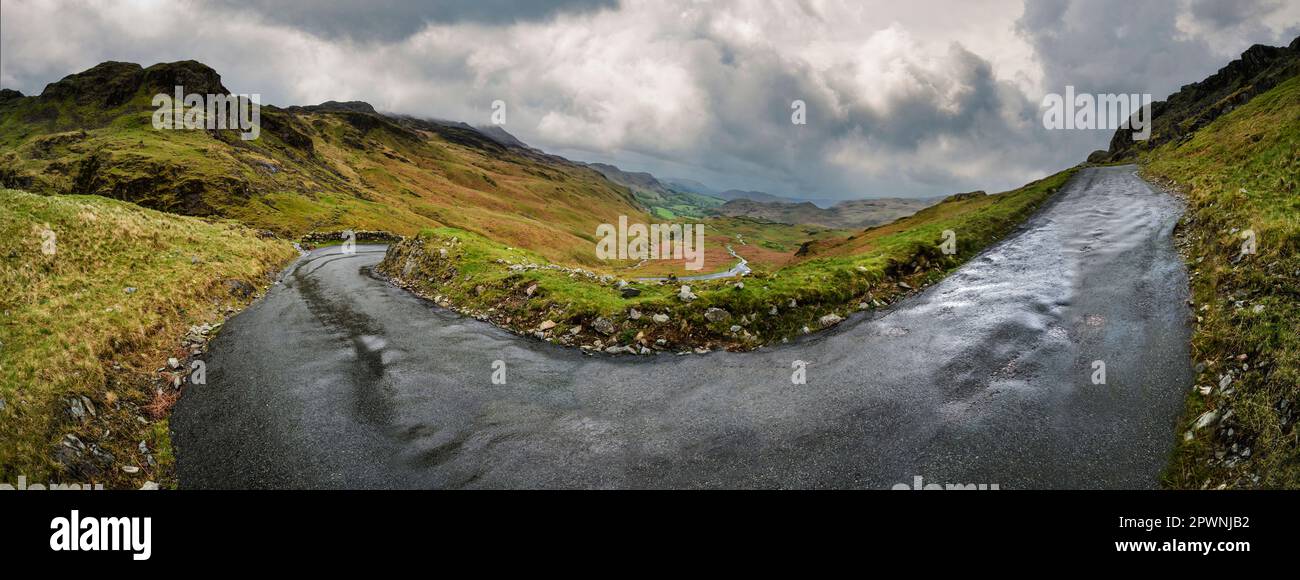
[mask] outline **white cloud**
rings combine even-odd
[[[814,197],[941,194],[961,190],[1006,188],[1077,162],[1090,150],[1106,146],[1109,134],[1046,132],[1036,123],[1040,96],[1069,81],[1099,93],[1118,89],[1164,94],[1225,64],[1224,45],[1238,52],[1249,39],[1275,41],[1300,22],[1297,3],[1246,2],[1240,12],[1199,10],[1191,3],[1131,6],[1130,0],[1032,2],[1028,9],[1018,0],[978,2],[861,2],[846,0],[758,1],[627,0],[610,9],[533,9],[540,16],[516,22],[464,4],[467,18],[421,14],[419,3],[385,2],[373,9],[392,13],[350,33],[352,13],[332,4],[282,4],[232,9],[237,0],[111,3],[87,0],[5,0],[0,83],[32,93],[53,80],[109,59],[151,63],[195,58],[215,68],[232,91],[263,94],[263,101],[283,105],[359,99],[384,110],[485,124],[494,99],[508,102],[508,131],[541,148],[661,174],[698,178],[711,184]],[[808,126],[790,125],[790,101],[808,103]],[[285,14],[310,14],[313,24],[293,25]],[[444,13],[460,5],[441,4]]]

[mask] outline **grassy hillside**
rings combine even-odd
[[[744,278],[696,282],[645,282],[549,263],[540,255],[451,228],[430,229],[393,247],[378,268],[396,281],[441,304],[545,340],[614,352],[711,348],[745,349],[831,325],[854,311],[882,306],[908,291],[931,283],[1010,231],[1066,182],[1075,171],[1068,170],[1004,194],[950,200],[894,223],[843,238],[830,231],[822,242],[807,244],[777,265],[756,264],[754,273]],[[945,256],[939,248],[944,229],[958,232],[958,254]],[[710,243],[705,255],[726,257],[717,243]],[[682,284],[688,285],[694,298],[682,299]],[[749,246],[732,245],[742,254]],[[747,223],[739,221],[729,226],[739,228]]]
[[[309,107],[263,107],[261,138],[243,142],[235,131],[154,130],[152,97],[179,84],[196,93],[227,93],[215,71],[193,61],[141,67],[128,63],[106,63],[48,86],[41,96],[0,98],[0,185],[45,193],[96,194],[186,215],[218,215],[294,238],[312,231],[385,230],[407,235],[428,227],[457,227],[509,244],[529,247],[554,260],[596,265],[591,253],[572,250],[587,245],[598,223],[615,223],[620,214],[648,223],[649,217],[626,189],[616,186],[588,167],[526,148],[509,147],[468,126],[381,115],[363,103],[331,103]]]
[[[1209,124],[1181,142],[1167,143],[1140,157],[1147,175],[1184,193],[1189,207],[1180,228],[1189,265],[1196,323],[1192,346],[1193,361],[1197,366],[1196,389],[1189,397],[1177,449],[1166,477],[1168,486],[1196,488],[1239,487],[1300,487],[1300,445],[1295,423],[1300,416],[1300,260],[1300,92],[1300,77],[1293,77]],[[1257,253],[1242,253],[1249,232],[1253,233]]]
[[[423,229],[448,227],[471,232],[507,246],[526,248],[551,261],[620,275],[635,262],[601,262],[591,250],[597,226],[627,216],[630,223],[701,221],[708,207],[723,203],[714,197],[679,193],[648,174],[624,173],[612,166],[585,166],[526,147],[499,128],[478,130],[463,124],[378,114],[364,102],[330,102],[308,107],[263,107],[261,138],[244,142],[234,130],[155,130],[152,125],[152,97],[179,84],[196,93],[228,93],[216,72],[200,63],[189,61],[140,68],[137,64],[109,62],[51,84],[37,97],[21,97],[10,91],[0,95],[0,185],[51,194],[96,194],[178,214],[226,217],[291,238],[346,229],[413,234]],[[830,235],[824,229],[771,225],[745,227],[755,245],[754,260],[773,264],[786,262],[804,241]],[[686,273],[680,264],[660,263],[645,264],[635,275],[649,276]],[[727,244],[736,220],[725,219],[709,229],[719,244]],[[639,193],[610,181],[595,168],[610,172],[638,188]],[[708,265],[725,267],[734,259],[719,251]]]
[[[1152,117],[1151,131],[1149,139],[1134,141],[1130,129],[1118,129],[1111,140],[1109,150],[1102,160],[1116,161],[1133,159],[1167,143],[1181,143],[1216,119],[1300,73],[1300,36],[1285,47],[1255,45],[1246,50],[1241,56],[1204,80],[1186,85],[1163,101],[1152,103],[1151,111]]]
[[[0,192],[0,282],[6,290],[0,297],[0,481],[12,483],[22,474],[33,482],[98,482],[117,487],[139,487],[145,480],[168,481],[171,462],[165,416],[178,393],[171,383],[186,374],[165,364],[172,356],[183,362],[192,351],[181,344],[192,326],[219,323],[229,311],[242,307],[279,267],[297,254],[287,242],[262,237],[240,225],[171,215],[96,196],[42,196],[2,188]]]

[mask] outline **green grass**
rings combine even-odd
[[[1172,182],[1186,195],[1189,207],[1180,228],[1186,247],[1196,323],[1192,343],[1193,361],[1199,365],[1196,387],[1211,387],[1208,396],[1196,391],[1188,398],[1176,450],[1164,480],[1168,486],[1184,488],[1250,487],[1300,488],[1300,452],[1295,424],[1300,411],[1300,247],[1300,77],[1295,77],[1209,124],[1184,143],[1168,143],[1141,157],[1146,175],[1156,180]],[[1253,230],[1257,244],[1256,254],[1242,254],[1242,231]],[[1220,419],[1199,431],[1191,426],[1205,412],[1215,412]],[[1226,389],[1219,389],[1220,378],[1231,372],[1232,378]]]
[[[117,487],[138,487],[146,479],[167,482],[172,476],[165,412],[176,395],[157,371],[169,357],[185,358],[181,340],[191,325],[220,322],[229,308],[240,308],[252,298],[232,294],[226,282],[233,279],[257,287],[296,253],[288,242],[259,237],[254,231],[238,224],[171,215],[96,196],[45,196],[0,189],[0,282],[6,290],[0,297],[0,397],[6,402],[0,413],[0,481],[12,482],[20,473],[31,480],[98,481]],[[58,463],[55,459],[60,440],[69,433],[115,457],[112,462],[96,461],[88,455],[80,461]],[[87,397],[97,413],[80,422],[68,413],[70,397]],[[143,440],[158,464],[150,467],[137,447]],[[125,464],[143,469],[133,476],[121,471]],[[54,241],[49,256],[42,249],[47,239]]]
[[[378,269],[426,297],[440,299],[468,313],[526,333],[549,320],[557,325],[543,335],[562,344],[607,347],[613,345],[653,347],[662,338],[668,350],[695,347],[746,349],[801,333],[804,326],[817,330],[820,317],[833,313],[843,317],[865,304],[873,306],[890,302],[903,292],[899,281],[918,287],[931,283],[1010,231],[1075,174],[1073,168],[1007,193],[939,204],[910,217],[851,236],[832,230],[811,246],[808,255],[779,268],[760,268],[746,278],[714,281],[686,283],[699,298],[686,303],[678,298],[679,284],[631,283],[642,294],[623,299],[614,276],[544,267],[549,263],[539,254],[505,246],[480,235],[452,228],[431,229],[392,247]],[[718,228],[733,235],[746,228],[757,237],[767,225],[731,218]],[[945,229],[958,233],[958,254],[945,256],[938,247]],[[607,318],[619,330],[613,337],[594,334],[591,327],[597,318]],[[710,308],[724,308],[731,315],[728,320],[709,322],[703,314]],[[651,314],[668,314],[668,323],[653,323]],[[576,336],[567,332],[578,325],[583,328]],[[706,250],[722,252],[716,242]],[[633,308],[644,316],[633,319]],[[778,230],[789,235],[790,225]],[[519,268],[532,263],[540,268]]]

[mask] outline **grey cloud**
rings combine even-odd
[[[1177,28],[1182,2],[1048,0],[1027,2],[1021,16],[1015,7],[980,25],[997,43],[957,42],[943,29],[915,36],[929,16],[895,25],[852,2],[777,3],[760,10],[741,3],[625,2],[604,11],[612,2],[560,2],[510,8],[496,2],[421,7],[382,1],[357,10],[337,3],[288,2],[213,0],[185,5],[207,25],[142,34],[98,4],[78,0],[4,1],[2,84],[29,92],[107,59],[151,63],[192,58],[213,66],[235,92],[258,92],[271,104],[307,104],[328,100],[367,100],[382,110],[482,124],[495,98],[509,102],[509,131],[532,145],[577,159],[613,163],[626,169],[700,180],[720,189],[736,188],[821,198],[899,195],[925,196],[977,189],[1004,190],[1076,163],[1110,141],[1107,131],[1045,131],[1040,122],[1041,91],[1061,92],[1068,83],[1088,92],[1150,92],[1159,100],[1183,84],[1203,78],[1226,63],[1220,47]],[[1212,18],[1233,25],[1232,42],[1277,42],[1251,21],[1259,2],[1246,2]],[[792,127],[790,103],[799,98],[808,104],[808,125]],[[1023,56],[1009,61],[1030,70],[1005,70],[1008,51]],[[509,23],[532,17],[525,27]]]
[[[1044,91],[1061,93],[1070,84],[1080,92],[1101,93],[1150,93],[1155,100],[1162,100],[1187,83],[1198,81],[1213,73],[1254,42],[1286,42],[1265,29],[1259,19],[1277,7],[1267,0],[1220,1],[1214,0],[1193,0],[1189,8],[1192,19],[1211,23],[1213,28],[1235,28],[1248,30],[1230,46],[1223,46],[1224,38],[1209,39],[1186,34],[1178,28],[1181,5],[1175,2],[1133,2],[1129,0],[1027,0],[1024,14],[1016,25],[1016,31],[1030,42],[1043,69]],[[1054,145],[1064,159],[1079,159],[1090,150],[1105,147],[1107,142],[1085,132],[1057,132]]]
[[[1278,9],[1282,4],[1276,0],[1190,0],[1190,12],[1193,17],[1217,29],[1225,29],[1239,26],[1243,24],[1255,22],[1260,18]]]
[[[1186,83],[1204,77],[1224,64],[1214,56],[1204,42],[1183,38],[1177,28],[1179,5],[1173,2],[1132,2],[1128,0],[1095,0],[1087,2],[1063,0],[1053,0],[1049,2],[1027,2],[1025,15],[1017,25],[1017,30],[1031,42],[1044,69],[1046,87],[1049,92],[1062,92],[1065,85],[1074,85],[1078,90],[1096,93],[1151,93],[1161,98]]]
[[[409,37],[431,23],[444,24],[473,23],[494,25],[545,19],[560,13],[570,13],[617,7],[618,0],[369,0],[362,2],[343,0],[209,0],[215,8],[251,11],[272,22],[328,38],[346,38],[361,41],[396,41]]]
[[[1010,85],[995,80],[990,63],[957,44],[951,45],[943,70],[926,70],[910,62],[902,67],[921,87],[920,91],[893,97],[882,111],[869,106],[852,82],[856,72],[850,67],[820,75],[800,63],[766,52],[738,55],[721,39],[713,38],[715,61],[699,57],[692,68],[705,84],[713,124],[700,151],[698,165],[712,174],[731,175],[733,181],[724,186],[742,186],[808,197],[835,197],[859,195],[927,195],[972,186],[938,163],[915,167],[897,166],[876,181],[826,167],[838,144],[865,141],[896,156],[923,155],[922,149],[938,139],[954,140],[973,147],[1005,151],[1012,147],[1031,146],[1035,135],[1031,123],[1036,117],[1036,106]],[[808,105],[808,125],[795,127],[790,122],[791,100],[803,99]],[[1010,172],[994,180],[994,187],[1022,180],[1022,172]],[[1024,120],[1020,129],[1007,126],[1006,116]],[[957,88],[955,98],[943,94],[950,88]],[[650,156],[650,151],[634,146],[634,151]]]

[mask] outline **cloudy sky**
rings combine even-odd
[[[629,170],[696,179],[717,188],[757,189],[784,195],[819,198],[938,195],[975,189],[1004,190],[1071,165],[1109,142],[1110,131],[1047,131],[1041,125],[1042,96],[1073,84],[1082,93],[1151,93],[1156,99],[1214,72],[1253,43],[1283,45],[1300,34],[1300,3],[1293,0],[957,0],[941,1],[741,0],[472,0],[457,2],[298,0],[0,0],[0,85],[34,95],[48,83],[106,60],[152,63],[194,59],[215,67],[233,93],[258,93],[267,104],[287,105],[336,100],[366,100],[381,110],[486,124],[494,99],[506,102],[506,129],[530,144],[577,160],[610,162]],[[807,125],[791,124],[791,102],[797,99],[807,104]]]

